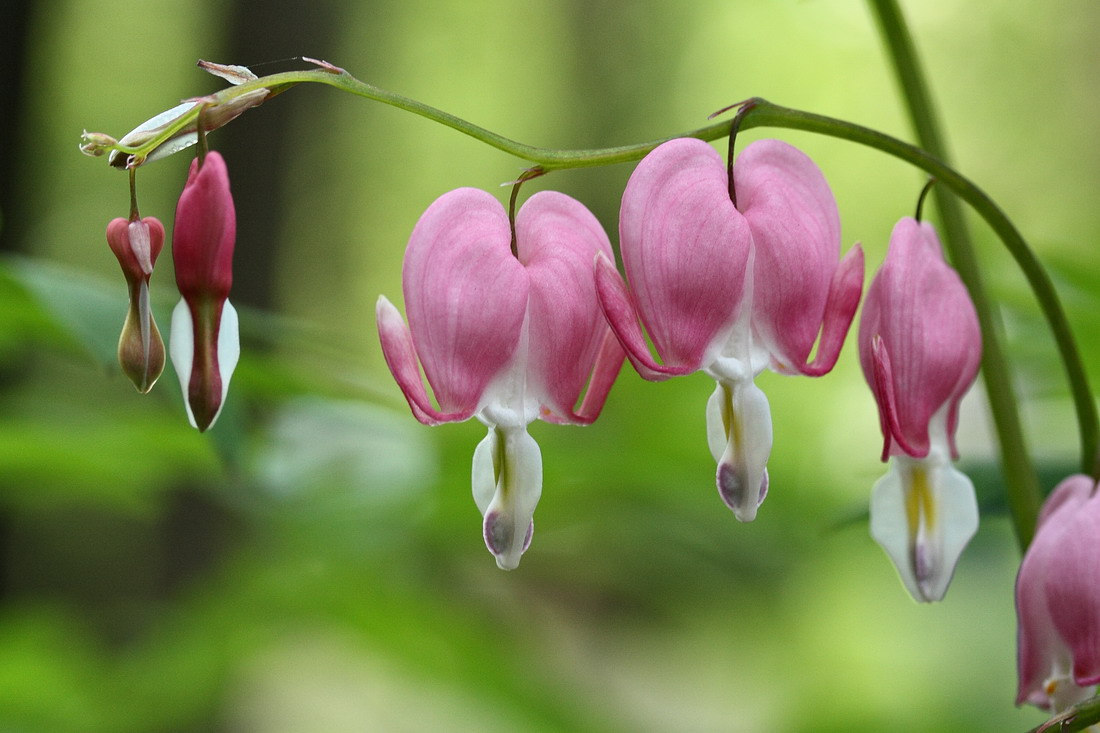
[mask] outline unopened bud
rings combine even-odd
[[[247,110],[262,103],[271,91],[266,88],[258,88],[222,101],[217,94],[188,100],[146,121],[125,135],[117,144],[131,148],[140,147],[155,139],[180,122],[182,117],[195,113],[182,127],[153,149],[140,156],[128,155],[118,150],[111,151],[108,162],[115,167],[133,167],[172,155],[197,143],[198,107],[206,106],[202,116],[205,131],[209,132],[225,125]]]
[[[225,65],[207,61],[199,60],[197,64],[202,69],[235,85],[239,85],[251,81],[259,79],[251,70],[244,66],[236,65]]]
[[[85,130],[82,134],[82,144],[78,147],[83,154],[93,157],[97,157],[101,156],[116,145],[118,141],[114,138],[103,133],[93,132],[89,132]]]
[[[148,392],[162,373],[165,362],[165,348],[151,311],[149,296],[149,280],[155,261],[163,246],[165,232],[162,224],[155,217],[137,220],[115,219],[107,227],[107,240],[119,263],[127,282],[129,293],[129,309],[118,344],[118,357],[121,368],[142,394]]]

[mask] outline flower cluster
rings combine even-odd
[[[717,382],[706,408],[707,441],[717,465],[715,482],[720,497],[741,521],[752,521],[769,488],[767,464],[773,440],[769,403],[753,380],[765,367],[786,375],[823,376],[834,367],[862,294],[864,261],[858,244],[841,259],[840,217],[824,175],[805,154],[783,142],[763,139],[748,146],[729,170],[713,147],[688,137],[657,146],[636,168],[623,194],[618,233],[626,279],[617,271],[607,235],[583,205],[559,193],[539,192],[521,208],[513,223],[497,199],[480,190],[458,189],[433,202],[413,230],[404,258],[403,289],[408,325],[385,296],[378,300],[377,321],[384,356],[416,419],[430,425],[477,417],[489,430],[473,454],[473,497],[483,516],[484,541],[501,568],[514,568],[531,541],[534,508],[542,492],[541,453],[525,427],[534,419],[585,425],[597,417],[625,356],[644,379],[658,381],[702,371]],[[942,598],[959,555],[977,525],[972,486],[950,465],[959,401],[975,377],[982,346],[973,309],[958,277],[945,263],[931,226],[903,219],[892,238],[889,256],[871,286],[861,327],[861,357],[878,405],[892,471],[875,487],[871,531],[895,562],[914,599],[928,601]],[[421,378],[421,366],[438,406],[434,407]]]
[[[232,278],[232,260],[236,230],[235,213],[225,161],[217,152],[211,152],[193,162],[177,206],[172,247],[177,286],[182,297],[172,316],[168,351],[180,382],[189,423],[203,432],[213,425],[220,413],[239,354],[238,317],[228,298]],[[130,306],[119,344],[119,363],[141,393],[149,391],[161,373],[165,360],[165,350],[149,304],[149,285],[153,267],[164,243],[165,229],[156,217],[138,218],[135,213],[130,220],[116,219],[108,225],[107,239],[122,268],[130,290]]]
[[[858,243],[841,258],[841,216],[824,175],[804,153],[777,139],[753,142],[728,166],[707,142],[685,137],[659,145],[637,165],[624,191],[619,220],[621,275],[608,236],[584,205],[558,192],[538,192],[513,215],[485,191],[463,188],[443,195],[428,208],[412,231],[403,263],[403,292],[407,321],[387,298],[379,297],[375,316],[385,359],[416,418],[427,425],[478,418],[488,431],[473,453],[472,492],[483,519],[483,540],[501,568],[516,568],[533,535],[533,515],[542,490],[541,451],[526,429],[533,420],[582,425],[596,420],[625,359],[646,380],[658,381],[702,371],[716,382],[704,413],[718,496],[742,522],[753,521],[769,489],[768,463],[773,441],[770,405],[754,379],[766,368],[784,375],[824,376],[835,366],[863,294],[864,256]],[[869,289],[860,328],[860,360],[878,406],[890,471],[872,489],[871,531],[897,567],[905,586],[919,602],[942,599],[960,554],[977,527],[977,507],[971,482],[952,467],[959,402],[975,378],[982,348],[978,324],[965,287],[944,261],[932,226],[903,218],[891,237],[889,253]],[[191,425],[205,431],[218,419],[239,354],[238,317],[229,301],[236,222],[225,162],[217,153],[204,153],[193,162],[177,207],[172,250],[180,301],[173,312],[169,348]],[[165,351],[149,305],[149,280],[165,236],[157,219],[138,219],[135,204],[131,218],[112,221],[107,236],[127,279],[131,304],[119,345],[119,361],[140,392],[152,388],[165,363]],[[221,103],[215,96],[189,101],[139,126],[116,145],[106,135],[86,134],[89,155],[112,149],[113,163],[131,166],[180,150],[267,97],[261,87]],[[209,64],[211,71],[239,85],[256,81],[247,69]],[[120,149],[139,151],[128,158],[118,157]]]

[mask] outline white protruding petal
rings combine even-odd
[[[485,489],[484,478],[487,452],[495,480],[493,496],[484,510],[483,535],[487,547],[495,557],[500,568],[508,571],[517,567],[521,556],[530,544],[533,527],[533,514],[541,494],[542,478],[542,465],[540,448],[523,427],[502,428],[491,425],[490,436],[481,443],[475,453],[473,472],[475,499],[480,504]]]
[[[189,422],[191,426],[198,428],[189,402],[188,390],[193,366],[194,352],[194,333],[192,317],[188,305],[182,298],[175,307],[172,314],[169,341],[169,354],[181,386],[184,404]]]
[[[186,301],[181,299],[174,309],[172,315],[169,342],[169,354],[180,382],[185,409],[191,426],[198,428],[189,400],[189,387],[194,359],[194,331],[191,313]],[[231,378],[239,359],[240,350],[239,339],[239,319],[235,309],[227,299],[223,306],[218,336],[217,350],[222,393],[220,407],[207,429],[215,424],[224,404]]]
[[[139,330],[142,346],[142,354],[146,377],[148,377],[151,343],[152,318],[150,305],[148,281],[143,279],[140,283],[137,308],[139,319]]]
[[[228,299],[223,304],[217,347],[218,359],[222,391],[220,405],[224,406],[231,378],[239,360],[240,353],[239,320],[237,312]],[[217,419],[216,415],[210,426],[214,425]]]
[[[718,463],[716,478],[717,488],[722,499],[741,522],[753,521],[768,489],[767,463],[772,445],[772,428],[769,403],[766,396],[750,379],[733,381],[719,381],[707,404],[707,422],[708,442],[712,455]]]
[[[1081,687],[1076,684],[1072,672],[1072,661],[1068,648],[1064,652],[1064,658],[1056,660],[1050,676],[1044,682],[1044,690],[1049,698],[1049,710],[1054,713],[1061,713],[1074,705],[1092,697],[1098,692],[1096,686]],[[1100,730],[1100,726],[1090,726],[1086,731],[1094,733]]]
[[[903,456],[892,456],[889,472],[873,486],[870,508],[870,533],[892,560],[902,581],[914,599],[922,603],[942,600],[953,575],[959,556],[978,528],[978,508],[973,485],[967,477],[934,452],[928,459],[913,459]]]
[[[480,513],[484,516],[496,492],[499,456],[500,452],[499,433],[495,426],[490,425],[486,437],[481,440],[475,449],[472,464],[472,489],[474,501]]]

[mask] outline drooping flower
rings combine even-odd
[[[962,551],[978,527],[978,510],[973,484],[951,464],[958,457],[955,442],[959,404],[976,377],[981,357],[981,334],[975,310],[960,277],[946,264],[933,226],[904,217],[893,229],[887,255],[868,291],[858,333],[862,371],[876,399],[884,441],[882,460],[891,462],[889,472],[873,486],[871,502],[871,534],[889,555],[911,595],[921,603],[942,600]]]
[[[698,139],[672,140],[657,147],[635,169],[624,193],[620,215],[620,243],[629,289],[609,258],[597,258],[596,279],[601,306],[635,369],[645,378],[656,381],[703,370],[718,382],[707,406],[708,444],[717,463],[716,481],[720,496],[742,522],[752,520],[768,489],[767,462],[773,440],[767,396],[754,384],[754,377],[768,365],[780,373],[826,374],[835,363],[859,300],[863,273],[862,251],[856,245],[840,263],[840,226],[836,204],[821,171],[800,151],[775,139],[753,142],[743,151],[732,170],[736,203],[731,199],[726,164],[712,147]],[[648,335],[661,361],[652,357],[644,333]],[[814,362],[807,361],[816,340],[819,344]]]
[[[482,514],[484,541],[502,569],[515,569],[532,536],[532,515],[542,490],[541,453],[526,428],[536,418],[558,423],[587,424],[597,418],[624,357],[598,308],[591,265],[596,254],[612,255],[608,238],[593,215],[580,203],[558,192],[540,192],[531,197],[515,216],[515,256],[508,216],[496,198],[481,190],[464,188],[444,194],[423,213],[409,240],[403,264],[403,291],[409,326],[384,295],[377,302],[377,319],[383,354],[415,417],[428,426],[476,417],[489,429],[474,453],[472,479],[475,502]],[[421,365],[439,408],[434,407],[420,377]],[[575,405],[588,384],[582,406]]]
[[[189,422],[203,432],[214,424],[223,406],[231,377],[240,354],[238,316],[228,297],[232,281],[232,261],[236,230],[235,212],[225,162],[217,152],[206,153],[205,162],[193,161],[186,184],[177,205],[172,247],[177,286],[182,297],[173,312],[170,339],[170,355],[181,384]]]
[[[132,220],[117,218],[109,223],[106,234],[109,245],[118,260],[128,285],[129,295],[129,309],[118,344],[118,358],[121,367],[140,393],[146,393],[152,388],[162,372],[165,361],[165,348],[150,307],[149,286],[152,270],[163,246],[165,231],[160,221],[153,217]]]
[[[1027,702],[1056,713],[1096,694],[1100,678],[1100,541],[1100,496],[1095,489],[1095,481],[1086,475],[1074,475],[1064,480],[1049,496],[1040,514],[1036,534],[1023,559],[1016,582],[1016,604],[1018,620],[1018,705]]]

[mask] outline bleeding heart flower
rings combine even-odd
[[[541,453],[525,427],[536,418],[559,423],[588,424],[597,417],[621,365],[623,353],[598,310],[591,265],[596,255],[611,256],[610,242],[594,216],[580,203],[558,192],[540,192],[531,197],[517,213],[515,225],[516,255],[512,255],[510,218],[496,199],[483,191],[465,188],[447,193],[432,204],[416,224],[406,251],[403,269],[403,290],[409,326],[385,296],[378,298],[377,321],[384,356],[415,417],[427,425],[466,420],[474,415],[488,426],[488,434],[475,450],[472,473],[474,498],[483,515],[485,543],[503,569],[515,568],[531,539],[533,513],[541,492]],[[421,364],[439,408],[433,406],[421,379]],[[574,408],[587,383],[582,406]]]
[[[907,589],[917,601],[938,601],[944,596],[960,554],[978,528],[978,510],[973,486],[968,478],[953,467],[959,403],[975,379],[981,358],[981,335],[975,310],[963,283],[945,261],[933,226],[905,217],[894,227],[885,261],[868,289],[859,331],[860,356],[863,372],[877,401],[884,440],[882,458],[891,462],[890,470],[873,488],[871,503],[871,534],[892,559]]]
[[[170,339],[170,355],[180,381],[188,417],[192,426],[204,431],[213,425],[220,414],[240,352],[238,316],[228,297],[232,282],[232,261],[236,229],[235,211],[225,162],[217,152],[209,152],[202,163],[197,159],[192,162],[188,178],[177,205],[172,247],[177,285],[182,297],[173,312]]]
[[[777,140],[760,140],[746,147],[733,168],[735,203],[731,198],[726,164],[712,147],[698,139],[684,138],[661,144],[639,163],[624,192],[620,216],[620,243],[629,289],[609,258],[598,257],[595,276],[601,307],[635,368],[644,378],[657,381],[702,370],[718,382],[707,406],[708,443],[717,464],[716,481],[720,496],[741,521],[752,521],[768,489],[767,461],[773,442],[768,400],[753,380],[768,364],[777,371],[817,376],[828,372],[834,364],[859,301],[863,272],[862,250],[855,246],[839,265],[840,227],[835,201],[821,172],[802,152]],[[654,359],[645,340],[646,332],[661,361]],[[812,363],[806,361],[816,340],[819,352]]]
[[[1017,704],[1027,702],[1057,713],[1096,694],[1100,678],[1100,542],[1100,496],[1096,492],[1094,479],[1084,475],[1073,475],[1058,485],[1044,504],[1034,538],[1023,559],[1016,582],[1016,604],[1018,620],[1018,687]]]

